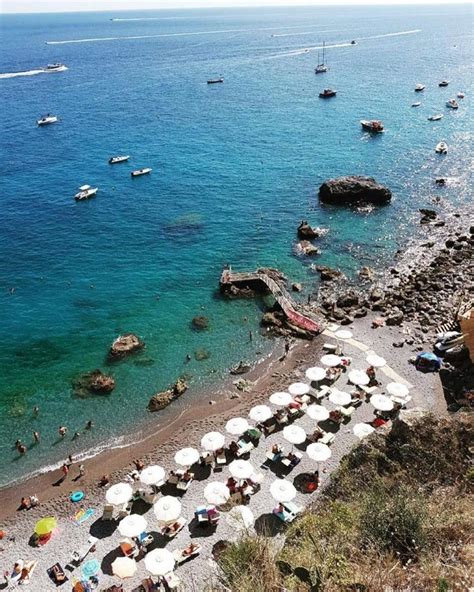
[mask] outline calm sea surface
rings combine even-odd
[[[259,308],[256,302],[223,302],[215,294],[222,265],[228,263],[245,270],[260,265],[276,265],[292,278],[315,288],[317,280],[306,264],[292,256],[295,226],[302,217],[330,229],[319,262],[340,267],[350,274],[362,265],[381,266],[417,232],[418,208],[431,204],[434,177],[441,174],[456,178],[450,186],[436,192],[454,208],[468,203],[472,128],[472,15],[468,5],[436,7],[251,9],[8,16],[1,18],[0,53],[1,140],[0,243],[0,484],[5,484],[78,452],[121,443],[139,437],[138,425],[165,420],[146,413],[148,398],[186,372],[194,391],[206,391],[233,363],[268,353],[271,343],[258,335]],[[394,190],[392,205],[369,214],[319,207],[315,189],[325,178],[351,173],[373,175]],[[74,398],[70,382],[77,374],[100,367],[114,373],[118,386],[110,397]],[[143,354],[108,368],[105,355],[113,339],[124,330],[138,333],[148,345]],[[372,139],[360,131],[360,118],[383,118],[388,132]],[[326,40],[329,73],[315,77],[316,47]],[[95,200],[76,204],[72,197],[84,182],[100,188]],[[33,429],[41,433],[42,441],[20,459],[12,446],[18,437],[30,446]],[[190,320],[198,313],[210,317],[210,329],[202,334],[191,331]],[[34,121],[47,111],[59,115],[61,122],[46,128],[37,128]],[[51,75],[33,71],[50,62],[64,62],[69,70]],[[446,109],[445,101],[462,89],[467,93],[457,112]],[[114,154],[131,154],[130,163],[109,167],[107,159]],[[336,100],[320,101],[317,94],[326,86],[339,90]],[[151,166],[152,176],[130,179],[130,169]],[[97,426],[73,442],[71,436],[93,418]],[[447,157],[437,157],[433,148],[443,138],[450,146]],[[61,424],[69,426],[69,438],[58,444],[56,431]],[[224,75],[225,84],[207,86],[207,78]],[[444,113],[444,120],[430,124],[427,115]],[[207,350],[209,358],[196,362],[196,351]],[[427,85],[420,96],[413,89],[418,81]],[[443,77],[451,81],[448,88],[437,87]],[[31,416],[34,405],[41,407],[38,419]],[[410,107],[415,100],[422,100],[421,108]]]

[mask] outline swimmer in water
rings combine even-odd
[[[62,438],[66,435],[67,431],[67,427],[63,426],[60,426],[58,431],[61,438]]]

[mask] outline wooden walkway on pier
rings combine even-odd
[[[314,333],[321,333],[324,328],[323,322],[305,312],[306,313],[299,312],[299,307],[285,287],[276,281],[263,270],[257,270],[253,272],[234,272],[230,269],[224,269],[221,276],[220,283],[222,287],[229,286],[233,284],[250,285],[260,282],[264,284],[271,293],[291,323],[301,328]]]

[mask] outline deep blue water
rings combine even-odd
[[[434,175],[455,176],[456,182],[441,191],[442,201],[455,207],[468,201],[472,131],[472,35],[470,6],[255,9],[5,16],[1,18],[0,73],[30,71],[57,60],[68,65],[67,72],[16,77],[0,76],[1,111],[0,276],[0,434],[0,485],[64,458],[67,454],[98,445],[148,419],[145,407],[149,397],[186,371],[194,389],[207,389],[233,363],[269,350],[271,344],[258,334],[259,309],[255,302],[223,302],[214,296],[220,272],[226,262],[243,269],[272,264],[314,289],[317,279],[292,253],[295,226],[302,217],[330,229],[318,261],[353,272],[362,265],[382,265],[417,232],[418,209],[431,203]],[[349,173],[373,175],[393,189],[393,204],[368,215],[319,206],[315,189],[326,178]],[[118,386],[111,396],[82,400],[72,397],[70,381],[77,373],[104,366],[109,343],[123,330],[138,333],[148,344],[144,354],[112,367]],[[97,427],[74,442],[55,443],[58,425],[66,424],[71,434],[93,417]],[[373,139],[360,131],[360,118],[383,118],[388,132]],[[18,437],[30,444],[33,429],[41,431],[43,441],[20,460],[11,446]],[[320,76],[313,74],[318,45],[325,39],[330,72]],[[83,183],[100,186],[97,199],[77,204],[71,197]],[[197,313],[210,317],[210,330],[202,334],[190,331],[190,321]],[[60,124],[38,129],[34,121],[47,111],[59,115]],[[447,110],[444,102],[462,89],[468,93],[457,112]],[[211,358],[185,364],[185,356],[205,347]],[[111,167],[106,162],[113,154],[131,154],[130,163]],[[317,95],[327,85],[339,90],[336,100],[321,101]],[[433,150],[440,139],[448,141],[450,154],[440,159]],[[130,179],[131,168],[153,167],[152,176]],[[208,87],[207,78],[223,75],[226,83]],[[443,121],[430,124],[426,116],[440,111]],[[113,38],[109,40],[54,44],[45,42]],[[414,95],[416,82],[427,84],[423,95]],[[110,21],[114,18],[156,17],[152,20]],[[32,406],[40,405],[40,417],[32,419]],[[450,81],[449,88],[437,88],[443,77]],[[424,103],[416,110],[409,105],[417,99]],[[249,329],[256,335],[250,344]]]

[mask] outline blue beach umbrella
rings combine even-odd
[[[89,578],[99,573],[100,569],[100,564],[98,560],[96,559],[91,559],[84,564],[82,568],[82,573],[85,578]]]

